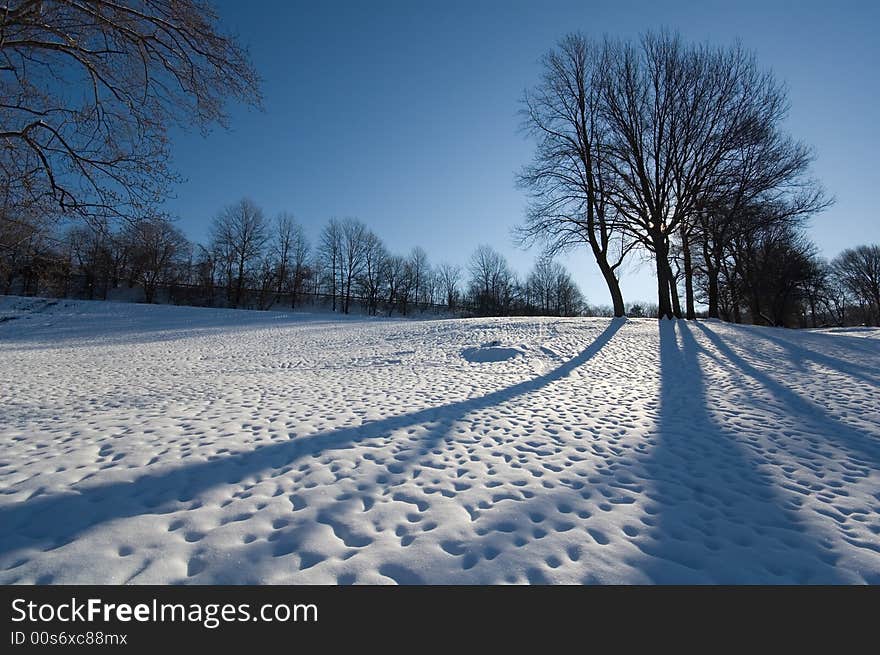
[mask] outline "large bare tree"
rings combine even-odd
[[[694,318],[692,237],[707,199],[728,182],[732,163],[740,162],[742,150],[775,130],[784,108],[785,93],[770,73],[759,70],[753,56],[738,46],[722,48],[684,44],[677,35],[662,33],[645,35],[638,45],[619,42],[607,42],[603,59],[602,107],[613,155],[610,159],[614,172],[613,203],[625,220],[626,229],[655,256],[659,313],[663,318],[682,315],[670,259],[670,247],[675,244],[681,255],[688,318]]]
[[[602,112],[602,93],[604,46],[590,42],[581,34],[570,34],[543,58],[544,73],[541,83],[525,95],[524,129],[538,140],[534,162],[523,169],[518,178],[519,184],[529,190],[531,198],[525,223],[519,230],[520,240],[526,245],[543,240],[550,254],[584,243],[588,244],[608,288],[616,316],[623,316],[625,308],[617,272],[626,255],[636,242],[622,228],[617,210],[610,200],[612,169],[607,127]]]

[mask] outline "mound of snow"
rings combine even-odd
[[[497,341],[477,347],[472,347],[463,349],[461,354],[464,359],[472,363],[488,363],[506,361],[517,357],[526,355],[525,349],[518,347],[507,347],[498,345]]]

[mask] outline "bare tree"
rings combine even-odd
[[[603,64],[603,114],[609,130],[615,183],[613,202],[626,221],[627,229],[652,253],[656,263],[659,311],[662,318],[680,314],[669,254],[672,239],[679,239],[688,317],[694,317],[692,277],[693,263],[690,249],[692,230],[705,199],[724,179],[725,166],[737,151],[774,126],[772,121],[777,120],[784,94],[770,73],[760,72],[753,57],[738,47],[724,49],[685,45],[677,35],[648,33],[637,47],[622,43],[607,44]]]
[[[254,267],[254,276],[258,292],[257,305],[260,310],[265,310],[270,308],[276,301],[277,297],[272,291],[277,288],[278,262],[271,251],[263,251],[259,257]]]
[[[212,249],[199,244],[196,249],[197,253],[197,258],[194,264],[194,268],[193,275],[196,283],[201,289],[209,306],[213,305],[215,298],[215,287],[217,282],[218,268],[219,263]]]
[[[182,264],[189,256],[190,244],[182,232],[168,220],[161,217],[139,221],[127,227],[124,237],[131,247],[131,267],[134,277],[144,289],[146,303],[155,303],[157,287],[166,285],[179,278]]]
[[[217,15],[205,0],[9,0],[0,11],[0,147],[0,165],[6,182],[36,203],[50,198],[61,213],[93,220],[119,216],[134,218],[150,215],[176,177],[169,167],[168,128],[196,126],[204,130],[214,123],[225,124],[224,104],[227,97],[259,106],[258,78],[237,40],[220,32]]]
[[[628,237],[620,224],[617,210],[610,201],[612,169],[607,129],[602,113],[603,47],[592,43],[580,34],[570,34],[561,40],[556,48],[543,58],[543,81],[525,96],[524,129],[538,140],[534,162],[523,170],[518,178],[519,184],[530,190],[531,200],[525,224],[519,230],[520,241],[526,246],[539,239],[545,243],[551,254],[583,243],[588,244],[608,288],[616,316],[623,316],[625,308],[617,271],[626,255],[636,242]]]
[[[416,303],[425,302],[425,283],[430,270],[427,254],[422,247],[417,246],[412,249],[409,259],[413,280],[413,299]]]
[[[340,221],[332,217],[321,233],[320,244],[320,255],[323,261],[323,268],[329,271],[330,292],[332,297],[332,311],[336,312],[337,304],[338,283],[342,278],[342,229]]]
[[[739,146],[726,156],[710,188],[706,188],[702,199],[695,208],[695,215],[688,223],[689,231],[686,235],[702,256],[697,267],[704,280],[704,293],[709,317],[719,318],[719,281],[723,259],[732,255],[731,243],[741,232],[756,227],[756,218],[768,221],[795,223],[828,207],[834,200],[826,197],[821,186],[806,174],[814,157],[810,149],[781,132],[780,125],[785,116],[787,104],[781,88],[767,84],[760,102],[753,101],[754,122],[761,127],[745,132]]]
[[[45,206],[24,202],[0,178],[0,201],[0,277],[0,289],[9,294],[17,278],[21,277],[38,254],[46,251],[55,226],[55,218]]]
[[[299,295],[303,293],[307,275],[309,274],[308,268],[309,248],[309,244],[304,232],[302,225],[296,223],[292,232],[291,255],[292,253],[292,275],[290,284],[291,298],[291,308],[295,307]]]
[[[287,212],[282,212],[277,216],[274,227],[275,231],[273,246],[276,268],[275,274],[276,292],[281,295],[290,285],[290,277],[292,265],[291,259],[293,254],[296,224],[292,215]]]
[[[579,315],[584,309],[585,303],[581,292],[569,273],[561,264],[545,254],[537,259],[534,267],[526,279],[526,304],[534,307],[535,312],[544,315],[569,316]]]
[[[407,315],[414,288],[414,275],[410,259],[395,255],[388,258],[386,272],[387,295],[390,317],[396,305],[403,316]]]
[[[832,269],[842,286],[849,290],[855,298],[867,306],[869,315],[873,312],[875,325],[880,326],[880,245],[864,245],[854,248],[846,249],[835,258],[832,263]]]
[[[438,276],[447,307],[450,311],[455,310],[459,300],[460,292],[459,285],[462,274],[462,270],[460,266],[443,263],[438,268]]]
[[[471,276],[470,291],[477,309],[481,314],[488,315],[503,313],[509,304],[512,275],[506,260],[502,255],[489,246],[481,245],[476,249],[471,258],[469,266],[469,271]]]
[[[65,236],[65,240],[68,246],[71,259],[84,277],[84,287],[88,300],[97,298],[106,299],[110,286],[113,257],[112,252],[114,246],[113,237],[105,225],[92,226],[79,224],[71,227]]]
[[[359,277],[363,270],[368,243],[369,231],[361,221],[353,218],[347,218],[341,222],[341,268],[343,291],[343,301],[342,309],[347,315],[350,311],[352,285]]]
[[[364,237],[363,260],[363,266],[360,278],[360,284],[362,291],[362,295],[367,302],[367,311],[373,315],[377,315],[380,295],[388,271],[388,254],[380,238],[371,231],[367,231]]]
[[[227,288],[228,298],[235,308],[241,303],[247,275],[251,267],[261,256],[269,238],[268,227],[262,211],[253,201],[245,198],[221,211],[212,224],[212,240],[215,248],[225,262],[227,273]]]
[[[815,247],[801,230],[787,222],[768,220],[756,213],[752,217],[754,228],[742,231],[734,240],[735,253],[732,259],[732,266],[723,278],[724,289],[736,304],[735,320],[741,321],[739,304],[753,323],[774,326],[792,326],[800,317],[816,259]]]

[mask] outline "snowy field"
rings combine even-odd
[[[562,319],[376,320],[91,302],[0,299],[0,583],[880,583],[880,343],[875,332],[826,333],[652,320]]]

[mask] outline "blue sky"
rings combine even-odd
[[[880,75],[875,70],[880,57],[880,2],[744,2],[653,2],[539,1],[286,2],[216,0],[224,25],[246,44],[264,81],[265,111],[232,107],[231,130],[214,130],[206,139],[197,133],[173,133],[175,167],[187,180],[165,205],[192,239],[204,240],[217,210],[245,195],[255,199],[270,217],[283,210],[292,211],[313,239],[329,216],[357,216],[373,228],[393,251],[405,252],[420,244],[433,260],[465,264],[474,246],[487,242],[506,254],[516,269],[525,274],[536,253],[522,253],[511,241],[511,228],[521,221],[526,198],[514,185],[515,172],[532,157],[532,144],[518,132],[521,92],[539,79],[538,59],[566,32],[633,37],[648,29],[672,28],[691,40],[729,43],[738,38],[787,84],[792,107],[786,128],[816,148],[814,171],[838,203],[810,223],[810,234],[826,257],[857,243],[880,242],[880,221],[873,198],[880,185],[877,161]],[[564,259],[592,303],[608,303],[607,292],[587,252],[579,251]],[[626,301],[651,300],[656,292],[649,268],[632,264],[622,283]]]

